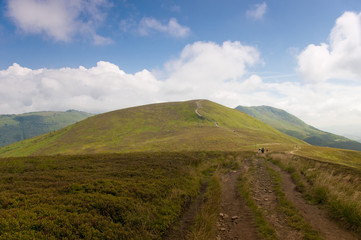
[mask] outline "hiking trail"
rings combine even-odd
[[[354,233],[342,228],[339,224],[329,218],[325,209],[309,203],[304,199],[301,193],[296,190],[296,186],[289,173],[284,171],[274,164],[264,158],[265,154],[255,154],[254,156],[242,159],[240,156],[234,156],[238,165],[232,169],[224,166],[220,176],[221,194],[221,200],[215,224],[215,234],[213,239],[218,240],[254,240],[263,239],[259,226],[257,226],[255,218],[255,213],[251,211],[246,202],[240,194],[239,184],[241,178],[248,178],[247,184],[243,184],[249,189],[250,198],[261,212],[263,218],[274,232],[274,236],[269,239],[285,239],[290,240],[313,239],[336,240],[354,240],[361,239]],[[180,220],[179,227],[175,230],[170,232],[164,239],[191,239],[187,234],[194,223],[197,215],[200,211],[207,198],[203,197],[208,185],[204,184],[201,187],[198,199],[191,203],[184,213]],[[285,198],[288,203],[285,206]],[[276,180],[276,175],[280,177]],[[297,219],[293,217],[297,215]]]
[[[202,107],[201,105],[201,101],[203,100],[198,100],[200,101],[196,101],[197,109],[196,107],[195,112],[200,118],[204,119],[208,119],[206,118],[202,115],[200,114],[198,110]],[[212,120],[210,121],[213,121],[216,127],[219,127],[218,123],[216,121]]]
[[[258,235],[258,231],[256,227],[255,223],[253,219],[252,213],[246,205],[245,201],[242,199],[238,193],[238,179],[242,171],[238,170],[234,170],[224,173],[221,180],[222,186],[222,190],[221,211],[219,214],[217,224],[217,233],[216,240],[225,239],[247,239],[251,240],[256,239],[260,239]]]

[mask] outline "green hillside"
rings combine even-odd
[[[238,207],[249,223],[256,223],[254,231],[267,239],[275,239],[273,221],[275,213],[288,220],[280,224],[296,223],[293,228],[297,233],[313,231],[313,226],[305,225],[291,202],[285,201],[286,194],[281,186],[282,176],[273,170],[273,162],[291,173],[293,178],[298,179],[297,186],[308,199],[320,204],[322,209],[331,209],[334,218],[360,233],[361,205],[359,199],[360,186],[361,152],[313,146],[286,134],[245,113],[205,100],[155,104],[129,108],[93,116],[62,129],[0,148],[0,240],[17,239],[217,239],[219,228],[220,213],[236,216],[233,212],[226,213],[222,208],[239,202],[241,195],[251,212],[245,213],[246,205]],[[258,146],[272,150],[264,154],[257,153]],[[225,193],[236,196],[232,201],[222,201],[229,198]],[[230,226],[239,227],[236,221],[229,219]],[[260,198],[257,194],[262,194],[268,198]],[[266,192],[265,186],[272,190]]]
[[[0,147],[3,146],[26,139],[41,135],[45,133],[60,129],[79,121],[80,121],[92,115],[92,114],[87,113],[73,110],[69,110],[65,112],[46,111],[48,112],[37,112],[21,114],[4,115],[0,115]]]
[[[306,144],[297,139],[284,134],[256,119],[239,111],[205,100],[194,100],[192,101],[154,104],[124,109],[94,116],[63,129],[4,147],[0,149],[0,156],[15,156],[61,154],[72,154],[147,151],[196,151],[211,150],[216,151],[253,150],[259,146],[263,146],[274,149],[292,148],[296,144]]]
[[[326,132],[322,131],[307,124],[302,121],[296,117],[283,110],[267,106],[249,107],[238,106],[236,109],[246,113],[266,123],[282,132],[295,137],[315,146],[323,146],[361,151],[361,143],[349,139],[341,136]]]

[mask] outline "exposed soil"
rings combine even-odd
[[[184,211],[179,221],[178,225],[175,226],[171,229],[169,231],[163,239],[168,240],[177,240],[186,239],[186,237],[189,232],[190,227],[194,225],[196,217],[198,213],[201,209],[204,201],[204,194],[206,191],[208,185],[205,181],[200,188],[200,192],[198,198],[191,202],[189,202]]]
[[[319,209],[317,206],[309,204],[305,201],[300,192],[296,191],[296,186],[293,182],[289,174],[281,170],[278,166],[272,165],[272,168],[281,174],[282,178],[282,188],[287,198],[300,212],[304,219],[318,231],[319,231],[324,239],[331,240],[338,240],[342,239],[345,240],[349,240],[358,239],[358,238],[346,230],[341,228],[337,223],[328,218],[327,213],[323,209]]]
[[[202,107],[201,105],[201,101],[203,100],[200,100],[196,102],[197,108],[196,107],[195,112],[200,118],[205,119],[205,117],[198,112],[198,109]],[[218,123],[216,121],[212,120],[210,121],[213,121],[216,127],[219,127]]]
[[[300,231],[291,227],[287,223],[287,218],[283,212],[278,210],[279,204],[276,194],[273,190],[275,184],[271,176],[267,170],[265,163],[263,159],[254,159],[255,170],[254,177],[252,182],[253,188],[252,195],[258,206],[264,213],[265,217],[267,221],[274,229],[279,239],[285,239],[289,240],[298,239],[302,239],[304,237]]]
[[[243,199],[239,196],[238,191],[238,178],[241,172],[240,170],[225,173],[222,177],[222,190],[221,213],[219,214],[219,218],[217,222],[217,226],[218,230],[216,239],[248,239],[246,240],[260,239],[257,234],[258,232],[253,219],[252,213],[246,205]]]
[[[253,214],[247,206],[242,198],[239,194],[238,186],[239,182],[239,177],[246,172],[252,167],[251,195],[258,207],[262,212],[269,225],[275,230],[278,239],[297,240],[305,238],[304,233],[298,229],[289,224],[289,219],[279,207],[279,199],[274,191],[275,181],[267,169],[267,165],[282,175],[282,190],[285,194],[286,198],[295,206],[305,220],[314,230],[318,231],[323,239],[332,240],[355,240],[360,239],[352,233],[342,228],[328,217],[326,211],[308,203],[302,196],[300,192],[296,191],[296,186],[291,179],[290,174],[282,170],[277,166],[261,158],[254,157],[243,161],[240,169],[228,171],[222,175],[221,181],[222,189],[221,210],[218,217],[217,223],[216,240],[248,239],[247,240],[261,239],[254,220]],[[204,194],[208,185],[204,184],[201,189],[199,197],[191,203],[182,216],[180,220],[180,224],[170,231],[164,239],[185,239],[189,229],[194,223],[196,215],[200,210],[204,201]]]

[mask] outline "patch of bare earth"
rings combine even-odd
[[[274,182],[270,174],[266,169],[266,165],[263,159],[254,159],[254,165],[255,165],[252,183],[252,195],[258,206],[262,210],[267,221],[274,229],[276,232],[278,239],[285,239],[290,240],[303,239],[303,234],[298,230],[291,227],[287,224],[287,217],[284,212],[278,210],[279,204],[278,199],[275,192],[273,191],[274,187]]]
[[[189,233],[189,231],[190,227],[194,226],[196,217],[197,215],[200,211],[202,207],[204,200],[204,194],[206,191],[208,185],[205,181],[201,186],[199,196],[193,201],[189,203],[188,204],[185,209],[180,219],[178,224],[174,226],[169,231],[163,238],[165,240],[177,240],[186,239],[186,238]]]
[[[258,232],[253,219],[252,213],[246,205],[243,199],[239,196],[238,191],[238,179],[241,172],[240,169],[236,171],[232,171],[225,173],[222,177],[222,191],[221,210],[217,224],[217,233],[216,240],[225,239],[248,239],[246,240],[260,239],[258,236]]]
[[[305,220],[315,229],[320,232],[323,238],[329,240],[352,240],[361,239],[356,237],[353,233],[341,228],[338,224],[330,219],[329,218],[324,210],[319,208],[315,205],[308,204],[303,198],[301,193],[296,190],[296,186],[292,180],[290,174],[283,171],[276,165],[272,165],[272,168],[281,174],[282,178],[282,188],[287,198],[299,211]]]

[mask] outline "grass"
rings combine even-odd
[[[286,198],[285,194],[282,189],[282,182],[281,175],[266,165],[266,169],[270,175],[272,179],[273,185],[273,190],[277,196],[277,200],[278,204],[277,211],[278,211],[284,214],[287,224],[292,228],[298,231],[302,232],[303,239],[312,239],[317,240],[321,239],[319,233],[312,228],[304,219],[292,203]],[[256,168],[253,164],[253,162],[250,162],[250,166],[246,172],[241,175],[239,189],[241,194],[246,201],[246,203],[252,211],[256,221],[256,224],[262,237],[265,239],[278,239],[275,229],[269,224],[263,211],[259,208],[257,204],[254,200],[252,196],[252,182],[256,180],[257,176],[255,176],[256,172]],[[263,162],[265,163],[260,164],[267,164],[267,162]]]
[[[361,151],[361,143],[351,140],[341,136],[326,132],[322,131],[311,126],[306,124],[302,121],[296,117],[288,113],[283,110],[267,106],[251,107],[245,107],[239,106],[235,109],[242,111],[251,115],[259,119],[282,132],[291,136],[293,136],[310,144],[318,146],[325,146],[339,148],[356,150]]]
[[[314,203],[322,205],[326,207],[330,215],[335,219],[341,222],[349,228],[356,232],[361,233],[361,187],[360,183],[361,177],[361,172],[359,168],[349,167],[347,162],[340,165],[334,163],[318,161],[308,158],[279,153],[270,155],[270,160],[285,170],[291,170],[293,178],[298,187],[303,193],[305,197]]]
[[[189,239],[206,240],[214,238],[216,230],[216,223],[219,211],[220,211],[221,193],[221,189],[219,171],[218,169],[209,180],[208,183],[208,187],[204,197],[204,204],[201,210],[197,215],[195,225],[191,228],[189,233],[186,238]]]
[[[304,157],[318,161],[332,163],[345,166],[350,167],[361,170],[361,151],[344,150],[340,149],[323,147],[319,147],[308,145],[306,146],[302,146],[299,151],[296,151],[295,154],[299,156]]]
[[[271,144],[273,149],[281,150],[291,149],[295,144],[304,145],[301,141],[283,134],[260,121],[246,114],[206,100],[200,102],[201,107],[197,110],[203,117],[198,116],[195,112],[197,101],[192,101],[155,104],[124,109],[94,116],[61,130],[7,146],[0,149],[0,156],[4,157],[19,156],[66,154],[70,155],[79,154],[99,153],[142,152],[149,151],[153,152],[176,151],[228,151],[253,150],[256,144]],[[215,125],[214,120],[218,123],[219,127]]]
[[[239,168],[242,163],[239,159],[250,157],[251,152],[211,152],[153,153],[145,152],[144,153],[102,154],[66,156],[58,155],[52,156],[24,157],[0,159],[0,239],[157,239],[161,239],[179,219],[186,203],[197,197],[202,181],[207,178],[208,187],[204,195],[203,207],[199,213],[188,237],[190,239],[209,239],[214,237],[216,220],[219,212],[221,192],[220,179],[221,172]],[[301,157],[295,157],[285,154],[274,153],[269,155],[273,161],[291,173],[298,185],[311,200],[327,207],[333,217],[342,221],[356,232],[360,232],[360,197],[361,189],[359,184],[361,177],[358,169],[321,162]],[[239,190],[254,215],[260,233],[264,239],[276,239],[276,232],[269,224],[253,199],[251,193],[254,165],[240,176]],[[280,188],[280,178],[270,170],[277,184],[274,190],[280,200],[281,210],[288,216],[290,225],[305,232],[306,239],[317,239],[317,235],[300,219],[299,215],[286,199]]]
[[[240,162],[244,159],[254,154],[251,152],[230,152],[222,154],[218,158],[214,165],[212,165],[204,172],[207,177],[208,175],[208,187],[206,192],[204,195],[203,204],[202,208],[196,217],[196,221],[190,232],[186,238],[189,239],[206,240],[215,238],[216,228],[216,223],[219,216],[220,211],[221,207],[222,190],[221,183],[221,175],[228,171],[235,170],[240,168]]]
[[[92,115],[90,114],[73,110],[70,110],[65,112],[38,112],[22,114],[14,115],[0,115],[0,147],[19,141],[43,134],[49,132],[57,130],[82,120]]]
[[[293,204],[286,198],[285,194],[282,189],[282,180],[281,175],[271,168],[267,167],[267,171],[269,172],[273,179],[275,184],[273,189],[275,192],[279,202],[279,206],[278,207],[280,211],[284,213],[287,217],[287,224],[291,227],[303,233],[303,238],[309,240],[313,239],[314,240],[318,240],[322,239],[319,233],[312,228],[305,220]]]
[[[218,161],[220,153],[134,153],[130,154],[115,154],[64,156],[11,158],[0,160],[0,228],[0,239],[126,239],[160,239],[167,230],[180,216],[185,203],[196,196],[206,169]]]
[[[241,174],[239,181],[239,190],[241,195],[244,199],[246,203],[246,204],[250,209],[255,219],[256,225],[259,231],[259,232],[263,239],[272,240],[278,239],[277,238],[276,231],[270,225],[267,221],[262,211],[252,197],[251,190],[252,182],[254,177],[252,172],[255,170],[253,165],[250,166],[252,167],[245,172],[246,173]]]

